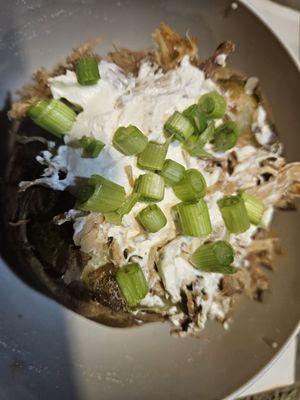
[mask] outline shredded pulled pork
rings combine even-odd
[[[221,69],[218,63],[218,56],[223,55],[227,57],[229,55],[233,52],[235,51],[235,45],[233,42],[229,41],[225,41],[219,45],[213,55],[207,59],[199,62],[199,68],[203,70],[205,73],[207,77],[213,77],[216,72],[220,69]]]
[[[191,60],[196,60],[198,56],[198,48],[196,39],[188,36],[182,37],[174,31],[167,25],[165,23],[161,23],[159,27],[154,32],[152,36],[156,43],[158,48],[154,53],[154,57],[156,62],[166,71],[175,68],[185,55],[189,56]]]
[[[108,55],[108,60],[114,63],[120,67],[122,69],[128,73],[131,73],[135,75],[138,73],[142,59],[143,61],[147,55],[148,54],[144,51],[132,51],[128,49],[124,48],[115,48],[117,49],[113,52],[109,52]]]
[[[263,292],[269,288],[269,283],[268,278],[260,266],[253,265],[248,269],[241,269],[235,274],[231,276],[224,276],[222,286],[222,296],[233,296],[244,292],[250,297],[256,300],[262,301],[262,296]],[[259,257],[257,261],[259,265]],[[253,262],[256,260],[252,260]]]
[[[271,178],[267,181],[258,186],[249,189],[249,192],[262,200],[267,204],[273,203],[274,204],[280,204],[281,199],[283,198],[291,200],[295,198],[300,197],[300,165],[299,161],[294,163],[288,164],[279,170],[276,175]]]

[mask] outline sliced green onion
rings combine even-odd
[[[205,150],[204,151],[204,146],[210,141],[213,139],[215,132],[214,124],[210,123],[208,126],[200,135],[198,134],[193,134],[183,145],[183,146],[188,152],[191,156],[195,156],[199,157],[210,158],[213,156]]]
[[[124,298],[126,302],[129,307],[135,307],[147,294],[149,290],[148,285],[142,270],[138,263],[130,263],[119,268],[116,274],[116,279],[119,287]]]
[[[244,232],[249,229],[250,225],[250,221],[247,212],[244,201],[241,196],[226,196],[219,200],[218,201],[218,205],[220,210],[227,229],[231,233],[240,233]]]
[[[137,216],[137,219],[141,225],[145,228],[145,230],[151,233],[153,233],[157,232],[163,228],[167,223],[167,220],[163,212],[156,204],[151,204],[153,205],[149,205],[139,212]]]
[[[214,146],[215,150],[223,152],[234,147],[237,142],[238,136],[239,136],[239,132],[237,124],[233,121],[228,121],[220,125],[216,130],[214,140]]]
[[[115,211],[107,213],[104,214],[106,220],[110,223],[116,225],[121,225],[123,216],[129,213],[137,202],[139,198],[140,197],[138,193],[132,193],[128,196],[127,196],[121,206]]]
[[[202,143],[199,140],[199,135],[192,135],[183,145],[183,147],[190,155],[194,157],[205,158],[205,159],[209,158],[213,158],[213,155],[205,150]]]
[[[201,159],[206,159],[206,160],[210,159],[214,159],[215,158],[214,155],[207,151],[203,148],[199,147],[197,150],[197,152],[196,156]]]
[[[193,104],[185,110],[184,110],[182,114],[191,122],[195,130],[198,134],[202,132],[206,129],[207,125],[207,119],[205,113],[203,112],[198,104]]]
[[[79,196],[78,201],[76,205],[78,209],[85,211],[91,211],[95,212],[108,213],[117,210],[121,206],[125,199],[125,191],[123,187],[102,177],[98,175],[93,175],[89,180],[89,186],[83,189]]]
[[[97,60],[93,58],[87,58],[82,58],[78,60],[75,66],[75,70],[77,78],[78,83],[83,86],[92,85],[96,84],[97,82],[100,78],[99,70]]]
[[[185,169],[184,166],[171,159],[167,159],[164,163],[163,167],[160,173],[160,174],[164,179],[166,184],[170,186],[172,186],[181,180],[183,177]]]
[[[201,109],[205,114],[207,118],[212,119],[222,118],[224,116],[226,109],[226,101],[224,97],[216,91],[213,91],[208,93],[201,96],[198,103]]]
[[[77,200],[76,207],[80,204],[84,203],[91,197],[94,192],[94,187],[95,185],[89,181],[90,182],[86,185],[82,187],[76,192],[76,196]]]
[[[195,267],[207,272],[227,273],[227,269],[223,267],[228,267],[232,263],[234,259],[234,251],[231,245],[226,241],[218,241],[211,243],[202,245],[192,254],[191,259],[192,262]]]
[[[166,122],[164,126],[165,131],[170,135],[175,135],[175,138],[180,141],[184,141],[188,139],[193,133],[194,131],[194,127],[190,120],[182,114],[176,110],[169,118]]]
[[[247,212],[249,218],[251,223],[255,225],[259,225],[262,219],[263,214],[265,209],[263,202],[254,196],[251,195],[247,193],[243,192],[241,196],[244,201]]]
[[[197,237],[207,236],[212,232],[212,228],[208,208],[206,203],[202,198],[196,203],[180,203],[176,206],[176,210],[178,214],[181,230],[184,235],[192,236]]]
[[[227,266],[223,266],[222,268],[222,271],[219,272],[225,275],[231,275],[236,273],[237,271],[238,273],[238,269],[234,267],[231,265]]]
[[[168,142],[162,144],[150,141],[146,146],[143,152],[139,154],[137,164],[139,168],[154,171],[161,171],[165,160],[168,149]]]
[[[174,192],[177,197],[181,200],[186,202],[198,200],[206,194],[206,189],[207,187],[206,182],[202,174],[198,170],[194,169],[189,169],[184,172],[183,178],[177,183],[173,187]]]
[[[203,145],[203,146],[208,143],[214,138],[215,132],[215,127],[213,123],[210,123],[204,131],[199,135],[199,140],[197,141]]]
[[[135,183],[135,193],[138,193],[141,201],[151,201],[156,202],[161,201],[164,197],[164,192],[165,186],[163,177],[154,173],[150,172],[139,176]]]
[[[82,156],[88,158],[97,158],[105,146],[105,144],[101,141],[91,137],[83,136],[79,141],[80,145],[83,150],[82,152]]]
[[[146,147],[148,142],[147,137],[136,127],[132,125],[127,126],[129,127],[119,127],[114,134],[113,141],[113,146],[119,151],[125,155],[136,155],[142,153]]]
[[[132,209],[139,199],[140,195],[137,193],[131,193],[130,195],[126,197],[126,198],[120,207],[117,211],[118,214],[122,216],[128,214]]]
[[[27,112],[27,116],[29,117],[39,126],[51,133],[58,136],[64,135],[70,131],[76,119],[76,114],[71,108],[66,105],[61,101],[57,99],[53,99],[51,100],[41,100],[31,105]]]
[[[116,211],[112,211],[114,212],[106,213],[104,214],[105,220],[110,223],[114,225],[121,225],[122,223],[122,215],[121,215]]]
[[[79,114],[84,110],[82,106],[78,104],[74,103],[71,102],[64,98],[61,98],[61,101],[75,112],[77,116]]]

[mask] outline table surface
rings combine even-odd
[[[239,0],[251,8],[272,30],[275,34],[284,44],[300,67],[300,37],[299,33],[300,21],[300,12],[291,9],[274,3],[268,0]],[[281,356],[256,382],[245,390],[242,394],[244,396],[269,390],[276,387],[293,384],[295,380],[295,365],[297,349],[297,340],[293,339]]]

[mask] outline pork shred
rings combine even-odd
[[[128,73],[131,73],[135,75],[138,73],[142,59],[143,61],[147,55],[148,54],[144,51],[132,51],[128,49],[124,48],[115,48],[117,49],[113,52],[109,52],[108,55],[108,60],[114,63],[120,67],[122,69]]]
[[[213,77],[217,69],[218,70],[222,70],[222,69],[217,62],[217,57],[223,54],[227,57],[229,55],[233,52],[235,51],[235,44],[231,41],[225,41],[218,46],[214,53],[210,57],[203,61],[201,59],[198,63],[199,68],[202,69],[207,77]]]
[[[284,208],[284,204],[283,201],[289,204],[295,199],[300,197],[300,162],[295,162],[286,165],[283,167],[274,175],[269,179],[260,185],[249,189],[249,193],[250,193],[267,203],[272,203],[281,207],[279,208]]]
[[[154,57],[156,62],[166,71],[175,68],[180,62],[185,55],[188,55],[193,62],[198,58],[198,51],[197,40],[187,34],[185,37],[182,37],[174,31],[167,25],[165,23],[161,23],[159,27],[154,32],[152,36],[157,45],[157,50],[154,51]]]

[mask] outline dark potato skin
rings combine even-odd
[[[29,180],[39,177],[42,171],[41,166],[35,161],[35,157],[41,150],[45,149],[45,145],[38,141],[30,141],[20,144],[20,138],[36,136],[47,138],[48,134],[24,119],[19,127],[15,122],[11,134],[14,140],[7,170],[7,184],[4,192],[5,220],[8,244],[14,256],[16,268],[25,270],[25,279],[41,291],[50,296],[74,311],[86,317],[106,325],[120,327],[128,327],[147,322],[163,319],[158,315],[142,313],[138,316],[128,312],[114,280],[115,267],[111,265],[106,266],[102,271],[102,277],[99,273],[92,287],[84,284],[79,280],[81,272],[89,257],[74,246],[72,239],[73,230],[70,223],[66,223],[60,226],[54,224],[53,217],[70,209],[74,204],[74,198],[67,191],[61,192],[35,185],[24,192],[19,191],[18,183],[22,180]],[[66,273],[70,278],[70,284],[65,282]]]

